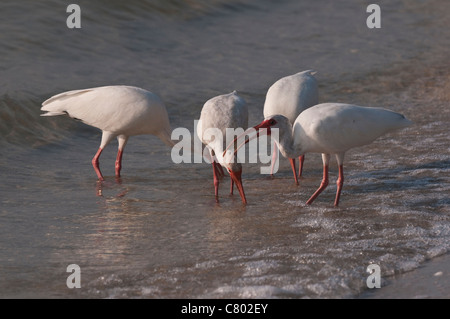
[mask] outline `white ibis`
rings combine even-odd
[[[337,189],[334,206],[338,206],[344,179],[343,167],[344,155],[349,149],[371,143],[380,136],[391,131],[409,126],[412,123],[401,114],[386,109],[369,107],[362,107],[354,105],[337,103],[326,103],[313,106],[300,114],[292,127],[288,119],[282,115],[274,115],[267,118],[257,126],[242,133],[249,135],[249,139],[237,148],[261,134],[270,134],[272,129],[279,128],[279,147],[283,155],[288,158],[294,158],[309,152],[322,153],[323,167],[323,178],[320,186],[306,203],[311,204],[328,185],[328,166],[331,153],[336,156],[339,167],[339,176],[337,180]],[[258,131],[264,127],[268,130]]]
[[[235,183],[240,194],[243,204],[247,203],[242,183],[242,165],[235,160],[232,151],[230,156],[224,156],[223,152],[225,144],[226,128],[241,128],[246,129],[248,126],[248,109],[244,100],[235,92],[214,97],[207,101],[202,108],[201,114],[197,128],[197,134],[202,143],[206,145],[210,151],[212,161],[216,202],[218,202],[218,196],[219,178],[221,165],[227,169],[231,177],[231,188],[230,193],[233,194],[233,185]],[[208,133],[207,129],[218,129],[224,138],[220,139]],[[220,165],[218,165],[214,158],[216,158]],[[225,160],[230,157],[233,160]]]
[[[106,86],[81,90],[68,91],[54,96],[43,102],[41,110],[47,112],[40,115],[45,116],[67,115],[72,118],[80,120],[84,123],[102,130],[102,137],[100,147],[92,160],[92,164],[99,180],[104,179],[99,166],[99,158],[104,148],[116,137],[118,141],[118,152],[115,164],[115,175],[119,178],[122,165],[122,157],[124,148],[130,136],[145,134],[157,135],[168,146],[174,145],[171,139],[171,130],[168,116],[165,106],[158,96],[144,89],[128,86]]]
[[[318,83],[313,75],[317,72],[311,70],[307,70],[296,74],[284,77],[275,82],[269,89],[266,96],[264,107],[264,118],[279,114],[285,116],[289,121],[292,126],[299,114],[306,109],[314,105],[318,104]],[[298,186],[298,180],[295,165],[295,158],[289,158],[296,183]],[[274,144],[271,172],[272,173],[274,164],[278,154],[277,143]],[[304,155],[299,156],[299,177],[301,177],[303,168]]]

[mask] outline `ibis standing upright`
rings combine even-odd
[[[412,123],[401,114],[381,108],[363,107],[349,104],[335,103],[326,103],[316,105],[302,112],[297,118],[292,127],[288,118],[282,115],[270,116],[259,124],[243,133],[249,135],[249,139],[245,143],[261,134],[271,134],[271,130],[279,128],[279,143],[280,150],[285,157],[294,158],[309,152],[322,153],[323,167],[323,178],[320,186],[306,203],[311,204],[328,185],[328,170],[330,155],[332,154],[336,156],[339,168],[339,176],[337,180],[337,189],[334,206],[338,206],[344,181],[343,165],[345,152],[352,148],[365,145],[371,143],[380,136],[389,132],[409,126]],[[258,131],[262,128],[267,130]]]
[[[317,81],[314,76],[316,72],[312,70],[308,70],[281,78],[272,85],[267,92],[264,107],[264,118],[275,115],[283,115],[288,119],[291,125],[293,125],[299,114],[309,107],[318,104],[318,86]],[[296,183],[298,185],[298,180],[295,165],[295,158],[289,158]],[[275,142],[273,150],[273,157],[271,171],[273,174],[273,166],[278,154],[277,144]],[[304,155],[299,156],[299,177],[301,177],[303,168]]]
[[[46,112],[41,116],[48,116],[67,115],[84,123],[102,130],[102,137],[100,147],[92,160],[92,164],[99,180],[104,179],[99,166],[99,158],[103,150],[115,137],[118,141],[118,151],[115,166],[115,176],[119,178],[122,166],[122,159],[124,148],[130,136],[145,134],[151,134],[157,136],[168,146],[174,145],[171,139],[171,129],[166,108],[160,98],[155,94],[140,88],[129,86],[105,86],[65,92],[54,96],[43,102],[41,110]]]
[[[243,204],[247,203],[242,183],[242,166],[233,155],[233,152],[225,149],[226,128],[234,129],[241,128],[246,129],[248,126],[248,108],[244,99],[239,96],[235,90],[231,93],[217,96],[207,101],[202,108],[197,130],[197,135],[202,142],[210,151],[213,169],[215,194],[216,202],[220,201],[218,194],[220,168],[219,164],[227,169],[231,177],[231,188],[230,192],[232,195],[233,189],[235,183],[240,194]],[[214,130],[217,130],[220,134],[215,134]],[[221,134],[222,138],[218,138]]]

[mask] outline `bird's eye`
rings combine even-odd
[[[275,125],[276,123],[277,122],[273,119],[272,118],[269,122],[270,125]]]

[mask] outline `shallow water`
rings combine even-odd
[[[450,247],[449,152],[448,132],[450,79],[447,53],[449,5],[444,1],[396,3],[378,1],[382,9],[382,29],[370,31],[366,26],[366,4],[356,0],[343,3],[323,0],[305,4],[297,1],[182,1],[96,2],[78,1],[82,9],[82,29],[69,31],[65,24],[65,6],[55,1],[3,1],[0,5],[1,44],[0,113],[0,177],[0,297],[91,298],[333,298],[354,297],[366,290],[367,266],[373,263],[381,265],[382,278],[415,269],[428,259],[447,253]],[[216,95],[236,90],[248,101],[251,125],[262,120],[262,107],[267,89],[278,77],[313,68],[320,84],[320,102],[333,101],[388,108],[406,115],[415,125],[382,137],[372,144],[347,152],[345,164],[346,178],[339,208],[332,207],[337,169],[333,158],[330,173],[330,186],[310,207],[304,204],[320,183],[322,169],[320,154],[306,154],[304,176],[299,187],[294,185],[288,161],[283,158],[274,179],[259,174],[260,164],[246,164],[243,175],[248,205],[243,207],[238,195],[228,196],[229,178],[225,177],[220,188],[220,204],[214,203],[212,171],[209,164],[174,164],[170,159],[170,150],[154,136],[132,137],[126,147],[121,181],[114,176],[115,145],[106,149],[100,162],[107,181],[98,183],[90,162],[101,140],[99,131],[66,118],[40,118],[40,103],[52,95],[67,90],[114,84],[136,85],[157,93],[165,101],[173,127],[185,126],[193,132],[193,119],[198,119],[203,102]],[[78,264],[81,269],[81,289],[67,289],[67,265]]]

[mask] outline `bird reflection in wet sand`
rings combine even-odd
[[[118,198],[124,197],[128,194],[129,190],[126,186],[123,186],[122,182],[122,178],[116,178],[115,181],[116,183],[114,184],[107,181],[101,180],[97,180],[95,190],[96,196],[100,197],[104,197],[104,190],[108,189],[115,190],[119,185],[120,187],[120,191],[113,197]]]

